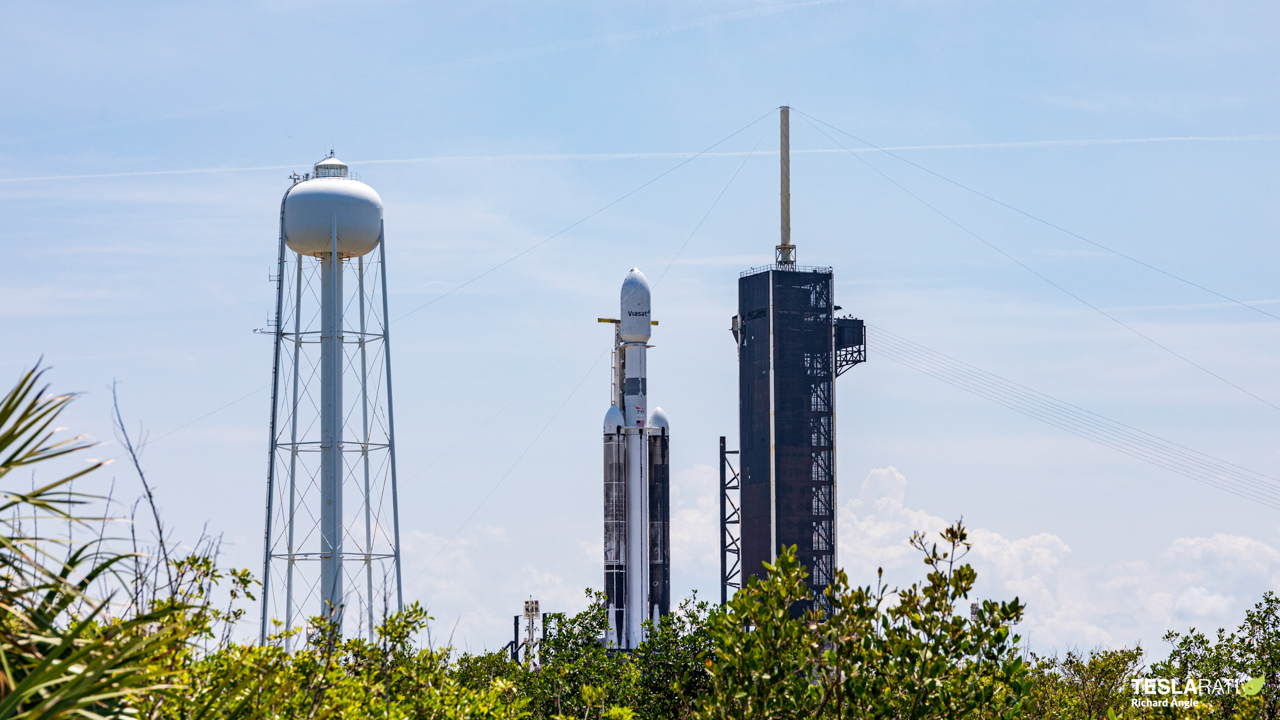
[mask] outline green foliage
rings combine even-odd
[[[683,601],[677,610],[655,624],[651,624],[645,642],[630,656],[639,675],[635,708],[639,717],[679,720],[692,717],[697,700],[710,690],[711,677],[705,666],[705,661],[715,649],[705,622],[711,611],[707,603],[698,601],[696,596]]]
[[[1174,646],[1166,660],[1153,664],[1151,675],[1166,678],[1195,678],[1228,679],[1242,685],[1251,680],[1262,680],[1261,686],[1252,696],[1242,689],[1232,692],[1208,694],[1200,698],[1205,716],[1217,720],[1277,720],[1280,716],[1280,598],[1268,590],[1259,603],[1247,612],[1243,622],[1233,633],[1219,627],[1212,639],[1194,628],[1183,633],[1169,632],[1163,638]]]
[[[1242,676],[1253,678],[1262,678],[1264,682],[1261,692],[1249,699],[1261,704],[1261,717],[1265,720],[1277,720],[1280,716],[1280,599],[1272,592],[1268,591],[1254,608],[1246,612],[1245,621],[1236,632],[1239,639],[1238,664]]]
[[[509,651],[505,650],[483,653],[476,655],[464,654],[455,661],[452,668],[453,675],[459,682],[467,687],[478,690],[490,687],[495,680],[502,679],[511,683],[522,671],[521,666],[510,658]]]
[[[1280,718],[1280,682],[1276,676],[1280,661],[1280,598],[1268,591],[1233,633],[1219,628],[1212,638],[1193,627],[1185,633],[1169,632],[1163,638],[1173,646],[1167,658],[1154,663],[1145,674],[1141,647],[1114,649],[1097,648],[1085,654],[1073,650],[1062,657],[1035,658],[1031,668],[1032,688],[1026,710],[1028,720],[1054,720],[1142,718],[1203,718],[1207,720],[1273,720]],[[1143,677],[1179,683],[1204,680],[1209,688],[1207,692],[1180,696],[1135,693],[1131,683]],[[1134,700],[1195,700],[1197,707],[1134,707]]]
[[[275,718],[491,718],[495,720],[513,720],[527,716],[524,700],[514,696],[511,684],[499,678],[484,688],[469,688],[450,672],[446,651],[413,648],[408,639],[430,620],[420,606],[415,604],[386,619],[377,630],[379,640],[375,644],[362,639],[340,640],[330,627],[321,629],[307,646],[289,656],[277,644],[264,646],[233,644],[212,653],[201,654],[181,675],[183,691],[168,700],[154,718],[245,717],[256,715]],[[236,702],[223,704],[227,712],[202,715],[198,698],[234,691]]]
[[[1212,641],[1204,634],[1193,628],[1184,634],[1169,632],[1163,638],[1174,646],[1166,660],[1153,664],[1151,674],[1156,677],[1171,678],[1238,678],[1245,673],[1242,661],[1243,649],[1239,639],[1234,633],[1229,634],[1223,629],[1217,629],[1216,640]],[[1240,717],[1257,718],[1259,701],[1250,701],[1237,693],[1226,693],[1199,698],[1206,704],[1207,717],[1225,720]],[[1246,705],[1252,706],[1251,712],[1243,712]]]
[[[814,715],[817,693],[809,665],[814,647],[821,647],[816,632],[818,616],[811,614],[798,620],[791,618],[792,606],[811,599],[803,580],[807,575],[796,559],[794,547],[786,550],[775,565],[767,565],[768,577],[762,581],[755,577],[730,600],[724,611],[714,612],[706,627],[716,651],[706,661],[711,687],[695,717],[702,719],[784,718]]]
[[[945,552],[918,534],[911,539],[930,569],[925,582],[894,593],[880,587],[850,588],[842,571],[824,595],[826,613],[815,610],[793,619],[792,610],[810,599],[793,546],[783,553],[764,580],[753,579],[721,613],[713,613],[707,625],[716,650],[706,663],[713,682],[696,716],[702,718],[884,717],[889,718],[1019,718],[1029,681],[1008,627],[1022,616],[1020,603],[985,603],[975,619],[956,614],[957,602],[971,591],[976,575],[969,565],[955,565],[968,549],[964,528],[959,522],[943,531]],[[897,604],[885,602],[896,595]]]
[[[522,695],[530,700],[529,706],[534,716],[539,718],[562,717],[582,718],[597,717],[610,706],[632,707],[636,696],[639,672],[626,656],[606,649],[602,642],[608,626],[603,594],[587,592],[592,602],[587,610],[574,616],[560,618],[540,649],[541,666],[536,672],[527,664],[516,682]]]
[[[183,609],[175,605],[143,611],[126,620],[112,619],[110,600],[95,600],[88,595],[90,585],[108,578],[125,556],[101,552],[97,544],[66,547],[64,555],[50,549],[67,543],[26,533],[23,520],[34,526],[37,516],[75,522],[71,510],[86,499],[65,489],[71,482],[103,464],[99,463],[26,493],[0,489],[0,648],[0,718],[44,718],[114,716],[143,693],[164,691],[168,687],[166,673],[155,671],[155,664],[185,640],[187,627],[177,620]],[[72,397],[66,395],[51,397],[37,387],[42,372],[34,369],[26,373],[0,403],[0,480],[7,482],[11,470],[56,458],[86,447],[78,438],[54,442],[52,424]]]
[[[1065,657],[1035,657],[1031,669],[1032,689],[1026,715],[1033,720],[1044,718],[1079,718],[1083,720],[1108,720],[1110,711],[1116,716],[1132,715],[1131,699],[1133,695],[1129,681],[1143,674],[1143,651],[1140,647],[1116,649],[1095,648],[1085,655],[1075,650],[1068,651]]]
[[[527,717],[526,699],[516,695],[512,681],[496,677],[485,687],[470,687],[451,672],[446,651],[415,649],[410,639],[430,620],[418,604],[383,620],[376,643],[342,639],[318,617],[311,623],[320,630],[304,650],[287,655],[277,642],[264,646],[232,643],[232,629],[244,614],[243,601],[252,601],[255,581],[247,571],[222,569],[215,564],[216,543],[201,540],[194,553],[172,558],[155,512],[158,549],[153,555],[110,552],[108,537],[81,544],[24,531],[43,519],[89,527],[74,510],[103,498],[69,492],[69,483],[104,464],[100,463],[24,494],[4,486],[0,496],[0,719],[115,718],[194,720],[221,718],[488,718],[510,720]],[[50,427],[71,396],[50,397],[36,388],[41,373],[33,369],[0,402],[0,481],[8,482],[9,471],[56,458],[88,446],[77,439],[55,442]],[[215,587],[228,599],[223,607],[214,605]],[[106,598],[91,597],[90,588],[106,589]],[[141,477],[134,447],[125,444]]]

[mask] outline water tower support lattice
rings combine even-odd
[[[315,616],[334,622],[344,634],[372,638],[380,616],[403,609],[402,595],[384,238],[381,200],[373,189],[349,176],[345,165],[331,156],[316,165],[314,175],[297,176],[282,200],[274,336],[274,357],[260,641],[267,644],[274,635],[290,651],[306,640],[298,636]]]

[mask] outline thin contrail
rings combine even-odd
[[[856,152],[879,152],[885,150],[926,150],[1010,148],[1182,142],[1231,142],[1280,140],[1280,135],[1255,135],[1251,136],[1180,136],[1145,138],[1054,140],[986,143],[892,146],[876,148],[834,149],[791,149],[792,154],[820,154]],[[572,160],[601,161],[637,159],[680,159],[692,156],[694,152],[655,152],[649,153],[544,154],[521,154],[478,156],[451,156],[353,161],[352,164],[443,163],[466,161],[480,162],[509,161]],[[753,154],[747,151],[703,152],[702,157],[740,157]],[[761,150],[754,155],[778,154],[777,150]]]
[[[1280,135],[1250,135],[1248,136],[1179,136],[1144,138],[1093,139],[1067,140],[1050,140],[1011,142],[905,146],[853,149],[852,152],[877,152],[881,150],[922,150],[945,149],[973,149],[1064,146],[1182,142],[1221,142],[1266,141],[1280,140]],[[802,152],[845,153],[843,149],[825,149],[823,150],[802,150]]]
[[[288,169],[297,169],[299,165],[285,165],[197,169],[175,170],[140,171],[69,175],[53,175],[10,178],[0,178],[0,183],[8,183],[26,181],[46,181],[129,177],[225,173]]]
[[[547,44],[470,58],[442,62],[429,66],[433,68],[461,67],[543,56],[556,53],[613,43],[647,39],[715,26],[735,21],[752,19],[774,14],[840,2],[843,0],[807,0],[807,1],[768,6],[703,17],[688,21],[669,25]]]
[[[828,154],[832,153],[924,150],[985,149],[1188,142],[1251,142],[1280,140],[1280,135],[1253,135],[1249,136],[1175,136],[1167,137],[1062,140],[953,144],[889,146],[883,148],[827,149],[791,149],[792,154]],[[543,161],[606,161],[648,159],[683,159],[698,154],[693,152],[653,152],[649,153],[605,153],[513,154],[478,156],[441,156],[410,158],[357,160],[349,161],[351,165],[430,163],[439,164],[472,162]],[[305,165],[292,164],[240,167],[141,171],[67,175],[52,175],[9,178],[0,178],[1,183],[204,174],[300,169]],[[745,151],[703,153],[703,157],[742,157],[751,153]],[[774,151],[756,151],[757,155],[778,154]]]

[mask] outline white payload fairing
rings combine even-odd
[[[647,407],[647,350],[652,328],[650,286],[639,269],[632,269],[623,281],[619,320],[605,320],[616,324],[611,403],[604,420],[604,533],[605,591],[609,622],[608,645],[622,649],[634,649],[644,640],[644,621],[657,620],[669,612],[669,476],[668,425],[666,415],[657,407],[650,419]]]

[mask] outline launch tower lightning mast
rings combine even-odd
[[[651,334],[650,287],[639,269],[630,270],[621,288],[620,319],[599,319],[615,325],[611,403],[603,423],[604,463],[604,578],[609,627],[607,646],[627,650],[636,648],[644,639],[643,621],[656,621],[670,612],[669,507],[669,422],[660,407],[647,417],[647,350]]]
[[[797,545],[799,560],[809,569],[808,588],[816,599],[833,579],[836,565],[836,522],[835,378],[865,359],[864,321],[850,317],[835,318],[833,269],[829,267],[803,267],[796,265],[796,249],[791,239],[789,129],[789,107],[780,107],[781,237],[773,265],[750,269],[740,275],[738,311],[731,324],[739,355],[739,466],[734,472],[721,441],[721,520],[722,602],[752,576],[764,576],[764,562],[774,562],[782,547]]]
[[[373,638],[378,615],[402,609],[401,576],[382,200],[373,189],[351,176],[346,165],[330,155],[314,166],[314,174],[294,177],[281,205],[270,432],[260,642],[267,643],[275,619],[283,632],[297,629],[316,615],[334,621],[342,632]],[[299,641],[286,633],[283,645],[291,651]]]

